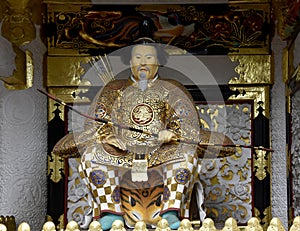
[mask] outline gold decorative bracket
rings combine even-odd
[[[267,172],[271,173],[270,172],[270,168],[269,164],[270,162],[268,158],[269,158],[269,155],[265,152],[267,151],[259,150],[255,150],[255,156],[254,167],[256,168],[255,175],[259,180],[263,180],[267,175]]]
[[[259,112],[257,109],[260,107],[264,108],[263,109],[263,113],[266,118],[270,118],[270,104],[269,102],[270,88],[269,86],[265,86],[261,85],[263,86],[231,86],[232,91],[238,91],[244,93],[237,96],[232,96],[228,99],[231,100],[252,100],[254,105],[253,104],[254,110],[254,118],[258,117]]]
[[[51,157],[48,157],[48,175],[50,175],[50,178],[53,182],[58,183],[62,178],[62,174],[60,173],[64,173],[64,159],[58,156],[51,153]]]
[[[258,116],[259,111],[257,109],[262,106],[263,110],[263,114],[268,118],[270,117],[269,112],[269,96],[270,86],[273,85],[272,62],[271,55],[229,55],[230,59],[234,62],[238,62],[239,64],[235,69],[236,73],[238,74],[237,77],[233,77],[229,82],[230,88],[234,91],[245,92],[238,96],[233,96],[229,99],[252,99],[254,103],[254,118]]]

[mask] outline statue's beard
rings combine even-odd
[[[148,85],[148,78],[147,80],[146,75],[145,73],[141,73],[139,77],[139,83],[138,81],[139,87],[142,91],[145,91],[147,89]]]

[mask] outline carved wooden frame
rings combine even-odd
[[[244,100],[252,103],[254,110],[254,118],[255,136],[253,140],[253,145],[270,147],[269,131],[270,101],[269,94],[270,88],[273,83],[271,55],[265,51],[261,55],[257,50],[253,52],[249,50],[249,55],[245,50],[243,55],[230,54],[229,56],[233,62],[239,63],[235,70],[236,76],[233,75],[227,86],[237,95],[231,94],[228,100],[231,101]],[[80,97],[80,92],[87,92],[90,87],[88,83],[82,81],[82,77],[85,73],[84,64],[88,63],[90,58],[89,55],[75,55],[74,51],[60,49],[58,56],[50,53],[46,58],[47,62],[46,86],[48,92],[54,95],[69,104],[78,103],[88,103],[89,99],[85,97]],[[54,145],[66,132],[65,121],[66,115],[63,106],[59,105],[54,101],[49,98],[48,105],[49,137],[48,158],[49,190],[54,193],[49,195],[48,202],[48,214],[55,222],[59,222],[62,228],[66,220],[64,217],[66,207],[60,206],[56,207],[51,204],[57,201],[57,197],[65,206],[66,195],[65,190],[68,173],[67,167],[64,159],[54,156],[51,152]],[[255,152],[253,158],[253,174],[255,177],[254,182],[258,188],[254,195],[254,208],[253,215],[260,218],[262,225],[267,226],[271,218],[270,189],[270,158],[269,154],[262,152]],[[75,5],[74,8],[78,9],[81,5]],[[64,6],[60,5],[59,8],[64,9]],[[77,88],[80,84],[81,88]]]

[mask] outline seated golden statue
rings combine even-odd
[[[95,98],[89,113],[92,119],[86,120],[84,132],[66,136],[54,147],[54,152],[62,156],[78,153],[81,158],[79,169],[80,175],[93,196],[92,206],[94,219],[99,221],[103,230],[109,230],[116,220],[124,221],[127,226],[133,228],[137,221],[143,221],[154,228],[161,219],[165,219],[172,229],[178,229],[182,218],[190,218],[190,207],[193,189],[197,192],[197,201],[200,220],[205,219],[205,212],[202,207],[203,201],[203,189],[198,176],[201,166],[200,159],[205,155],[213,155],[218,152],[233,153],[232,148],[213,148],[198,144],[211,142],[232,144],[231,140],[222,134],[210,132],[200,129],[199,115],[194,105],[193,99],[184,86],[174,80],[161,78],[158,74],[158,68],[166,62],[166,55],[159,45],[152,43],[149,39],[143,38],[140,43],[132,47],[129,62],[132,74],[128,79],[113,80],[103,87]]]

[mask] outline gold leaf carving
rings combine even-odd
[[[48,73],[47,80],[47,85],[48,87],[55,86],[89,86],[92,84],[87,80],[82,80],[81,77],[85,72],[84,68],[80,65],[83,63],[87,63],[89,60],[89,58],[83,57],[48,57],[47,60]]]
[[[255,150],[254,166],[256,170],[255,172],[255,176],[260,180],[266,179],[265,178],[267,174],[266,170],[267,171],[269,172],[269,159],[266,151],[260,150]]]
[[[269,207],[265,208],[264,212],[263,210],[264,218],[262,219],[263,225],[262,225],[264,229],[264,230],[268,230],[267,229],[272,218],[271,216],[272,214],[270,205]]]
[[[238,77],[233,77],[229,82],[229,84],[272,84],[273,80],[271,70],[271,55],[229,55],[231,61],[235,62],[239,62],[239,64],[235,69],[238,75]]]
[[[55,88],[50,88],[49,87],[48,92],[64,102],[68,104],[79,103],[91,103],[90,99],[86,97],[83,97],[77,96],[81,93],[86,93],[88,90],[88,88],[80,87],[82,88],[74,87],[53,87]],[[54,116],[53,111],[57,108],[56,103],[57,102],[49,98],[48,105],[48,121],[52,120]],[[60,116],[61,120],[65,121],[65,110],[64,106],[60,105],[59,104],[58,109],[61,111]]]
[[[27,44],[34,40],[36,32],[35,33],[35,28],[31,21],[30,22],[29,16],[23,14],[17,13],[18,14],[8,15],[4,16],[3,22],[2,29],[1,31],[3,36],[11,42],[19,46]]]
[[[16,68],[14,71],[12,76],[6,77],[0,77],[0,81],[1,80],[5,83],[5,87],[10,90],[21,90],[30,88],[33,85],[34,67],[32,59],[32,54],[31,52],[27,50],[24,52],[17,46],[13,44],[13,48],[16,54],[16,58],[15,60],[16,64]]]
[[[51,157],[48,156],[48,175],[50,175],[50,179],[54,182],[56,183],[60,181],[62,178],[62,173],[64,173],[64,159],[58,156],[51,153]]]
[[[64,214],[62,214],[59,218],[58,220],[59,222],[57,229],[58,230],[64,230],[65,226],[64,221]]]
[[[36,24],[41,20],[37,17],[38,15],[40,19],[41,11],[41,4],[40,0],[18,0],[20,1],[12,0],[6,0],[1,4],[5,12],[3,16],[3,22],[1,30],[3,37],[7,38],[11,42],[19,46],[29,43],[36,38],[36,31],[34,23],[32,20],[34,19]]]
[[[1,4],[0,11],[0,19],[2,19],[3,17],[1,31],[2,36],[12,43],[14,50],[16,54],[16,70],[14,71],[13,76],[7,77],[0,77],[0,79],[5,83],[5,87],[10,90],[21,90],[26,89],[32,87],[33,83],[33,67],[32,56],[31,52],[27,50],[24,53],[18,46],[24,45],[30,42],[35,39],[36,35],[35,24],[31,21],[32,17],[32,12],[29,6],[29,2],[33,5],[38,6],[41,4],[34,4],[39,2],[39,0],[32,1],[28,0],[22,0],[18,1],[10,0],[6,0]],[[34,7],[35,11],[37,11],[37,7]]]
[[[57,109],[59,109],[61,113],[59,115],[61,120],[64,121],[65,115],[65,113],[64,106],[59,104],[55,101],[51,99],[48,99],[48,122],[52,120],[54,117],[55,116],[53,112]]]
[[[253,212],[254,216],[255,217],[259,217],[260,215],[260,211],[256,208],[254,206],[254,214]]]
[[[262,221],[260,222],[263,228],[263,230],[267,230],[267,229],[269,225],[269,223],[271,219],[271,210],[270,206],[266,208],[265,209],[263,212],[263,219],[259,219]],[[260,218],[261,216],[260,211],[256,208],[254,206],[254,217]]]
[[[263,113],[265,117],[269,118],[270,116],[270,104],[269,95],[270,87],[268,86],[244,86],[240,87],[229,87],[234,91],[238,91],[241,93],[237,96],[232,96],[228,99],[233,100],[239,99],[248,100],[252,100],[254,104],[254,118],[258,116],[259,111],[257,110],[260,106],[261,107],[265,110],[261,113]]]

